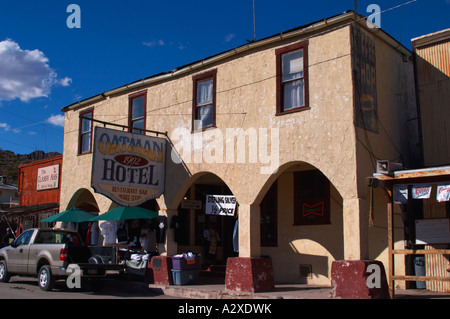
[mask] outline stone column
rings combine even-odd
[[[344,258],[346,260],[362,260],[368,258],[368,242],[367,238],[368,218],[368,211],[367,211],[364,199],[356,198],[344,198],[343,203],[343,215]]]
[[[227,259],[225,285],[227,290],[238,291],[256,292],[271,291],[274,289],[273,269],[271,259],[269,258],[261,258],[260,237],[260,209],[259,205],[243,204],[239,204],[239,257]]]
[[[260,209],[259,205],[241,204],[239,206],[239,257],[260,257]]]

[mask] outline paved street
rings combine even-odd
[[[37,284],[37,279],[25,277],[13,276],[9,283],[0,283],[0,299],[179,299],[169,296],[165,296],[160,289],[143,289],[139,286],[132,290],[132,282],[122,286],[120,282],[114,281],[105,282],[104,288],[96,292],[79,290],[75,290],[67,288],[64,282],[58,282],[53,290],[49,292],[42,291]]]

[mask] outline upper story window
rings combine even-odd
[[[146,91],[140,92],[129,96],[129,122],[130,132],[140,134],[145,134],[146,122],[145,118],[146,112],[146,101],[147,93]]]
[[[308,40],[300,43],[295,44],[276,50],[277,78],[277,114],[293,112],[309,108],[308,75],[308,50],[307,52]]]
[[[208,128],[216,126],[216,78],[217,70],[213,70],[193,77],[194,98],[193,99],[193,116],[192,120],[193,122],[192,126],[194,131],[202,130]]]
[[[84,118],[80,118],[79,127],[79,146],[78,153],[83,154],[92,152],[92,123],[91,119],[93,118],[93,109],[90,109],[83,111],[79,114]]]

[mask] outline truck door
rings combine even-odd
[[[28,256],[29,250],[30,245],[29,245],[31,237],[33,233],[33,230],[28,230],[23,233],[11,243],[11,248],[8,252],[9,257],[8,262],[8,267],[11,272],[23,274],[27,273]]]

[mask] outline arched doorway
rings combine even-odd
[[[97,213],[99,212],[99,208],[97,203],[93,195],[88,189],[82,188],[81,188],[74,193],[67,206],[66,209],[71,209],[69,208],[76,207],[82,209],[89,212]]]
[[[75,207],[91,213],[99,213],[99,208],[98,204],[93,195],[88,189],[81,188],[74,193],[67,206],[66,209],[69,209]],[[64,227],[75,228],[79,232],[82,239],[88,244],[94,245],[98,243],[98,227],[97,222],[93,223],[87,222],[83,222],[79,223],[62,223],[60,227]]]
[[[275,283],[330,284],[331,262],[344,258],[343,219],[343,199],[339,192],[330,181],[319,169],[305,162],[291,162],[280,167],[277,175],[272,177],[261,189],[259,197],[261,227],[260,234],[261,255],[271,257],[273,266]]]
[[[203,270],[212,270],[225,274],[225,267],[227,258],[237,256],[236,248],[233,244],[233,237],[237,216],[235,212],[231,215],[217,214],[213,214],[206,209],[206,203],[207,195],[218,195],[233,196],[233,193],[222,179],[213,173],[200,173],[195,175],[187,182],[189,186],[179,202],[177,219],[179,226],[178,232],[175,238],[178,253],[183,253],[189,251],[201,255],[200,258]],[[211,227],[217,236],[217,247],[211,249],[211,241],[208,241]]]

